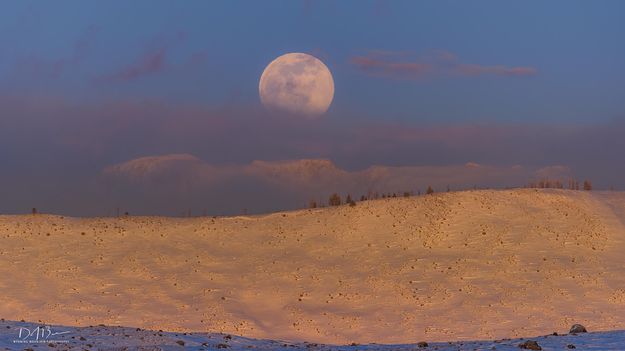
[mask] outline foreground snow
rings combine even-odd
[[[156,330],[221,332],[259,339],[300,340],[329,344],[372,343],[397,344],[421,340],[452,341],[524,337],[568,330],[572,323],[581,323],[593,331],[625,330],[625,267],[622,256],[625,251],[625,194],[564,191],[506,190],[498,191],[472,191],[362,202],[352,206],[277,213],[261,216],[177,218],[147,217],[100,218],[72,218],[48,215],[0,216],[0,317],[67,326],[124,325]]]
[[[577,350],[623,350],[625,346],[625,331],[619,331],[543,336],[521,339],[509,339],[488,341],[444,342],[427,343],[427,346],[418,343],[387,345],[380,344],[350,345],[333,345],[302,342],[296,343],[273,340],[254,339],[225,334],[211,333],[177,333],[147,330],[135,328],[103,326],[81,327],[53,326],[31,323],[2,320],[0,324],[0,349],[7,350],[127,350],[273,350],[342,350],[346,351],[367,350],[386,350],[390,351],[411,350],[437,350],[441,351],[474,350],[520,350],[519,345],[529,340],[536,341],[543,350],[563,350],[575,348]]]

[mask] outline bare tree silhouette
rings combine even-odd
[[[334,193],[330,196],[329,201],[329,205],[332,206],[337,206],[341,205],[342,201],[340,195],[336,193]]]

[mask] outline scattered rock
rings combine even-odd
[[[585,327],[583,325],[579,324],[574,324],[571,328],[569,332],[570,334],[581,333],[586,333],[587,331]]]
[[[182,346],[186,345],[184,344],[186,343],[182,340],[178,340],[177,342],[176,340],[176,343]]]
[[[423,342],[418,342],[417,345],[419,348],[424,348],[429,346],[427,342],[421,341]]]
[[[222,349],[229,348],[230,346],[226,344],[220,343],[221,344],[217,344],[216,346],[218,349]]]
[[[537,342],[532,340],[529,340],[522,343],[517,346],[522,349],[535,350],[542,350],[542,349]]]
[[[568,344],[567,347],[569,349],[575,349],[576,347],[576,346],[572,344]]]

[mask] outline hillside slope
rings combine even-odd
[[[227,332],[250,337],[338,343],[359,342],[397,343],[424,340],[486,339],[534,335],[567,329],[572,323],[581,323],[593,330],[624,329],[625,323],[625,228],[622,221],[625,210],[625,194],[564,191],[504,190],[500,191],[471,191],[361,202],[357,206],[294,211],[253,217],[201,218],[182,219],[155,217],[104,218],[83,219],[44,215],[0,216],[0,316],[7,319],[82,326],[99,324],[122,325],[162,330]]]

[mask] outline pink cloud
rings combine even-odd
[[[390,62],[376,55],[377,56],[355,56],[350,59],[350,63],[356,66],[363,71],[373,75],[398,78],[411,79],[418,78],[430,73],[432,67],[428,64],[416,62]]]
[[[108,81],[113,81],[124,82],[134,80],[149,75],[155,74],[161,71],[165,68],[165,60],[167,52],[167,48],[163,46],[151,51],[146,52],[135,62],[123,67],[116,72],[112,74],[102,77],[103,80]]]
[[[88,54],[95,37],[99,30],[98,26],[90,25],[73,44],[71,52],[69,55],[55,59],[51,59],[34,55],[30,55],[23,57],[17,61],[15,69],[15,74],[21,76],[25,75],[30,76],[34,76],[38,78],[57,78],[69,68],[71,68],[82,63],[84,59]]]
[[[365,55],[353,56],[349,62],[354,66],[369,75],[397,79],[418,79],[427,76],[440,76],[445,75],[468,76],[472,77],[489,75],[498,76],[533,76],[539,71],[535,68],[528,66],[517,66],[511,67],[503,65],[486,65],[462,63],[454,53],[442,50],[434,50],[424,57],[418,58],[410,58],[410,53],[374,50]]]
[[[120,67],[111,73],[105,74],[96,78],[94,82],[128,82],[148,76],[155,75],[164,71],[178,68],[179,67],[189,67],[194,68],[205,63],[208,58],[208,53],[204,50],[199,50],[191,53],[184,64],[177,65],[168,63],[167,58],[170,52],[175,48],[186,42],[188,37],[187,33],[183,31],[179,31],[172,34],[162,34],[155,37],[148,43],[147,47],[152,48],[145,51],[138,57],[134,61]]]
[[[537,70],[533,67],[508,67],[499,65],[497,66],[482,66],[474,64],[459,64],[455,66],[455,68],[457,73],[462,75],[469,76],[489,75],[508,76],[531,76],[536,74]]]

